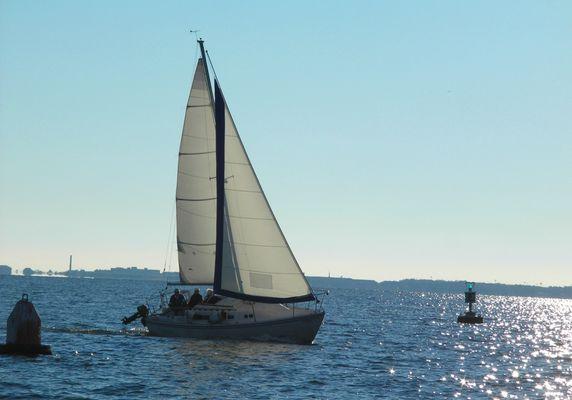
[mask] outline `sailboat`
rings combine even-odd
[[[200,304],[188,309],[176,311],[164,306],[158,312],[147,315],[142,319],[150,334],[156,336],[201,338],[250,339],[290,342],[304,344],[312,343],[322,323],[325,314],[320,300],[307,281],[278,224],[246,152],[216,76],[213,91],[203,39],[199,39],[201,56],[198,60],[187,104],[179,152],[176,199],[177,250],[181,285],[210,285],[219,300],[216,304]]]

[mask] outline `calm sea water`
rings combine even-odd
[[[138,323],[125,332],[119,321],[145,299],[163,288],[162,283],[30,277],[0,277],[0,340],[4,341],[6,320],[15,302],[26,292],[40,314],[43,325],[43,342],[52,346],[54,355],[33,358],[0,355],[0,398],[21,399],[45,398],[62,399],[157,398],[253,399],[284,398],[364,399],[373,398],[409,399],[414,398],[495,398],[530,399],[543,398],[572,399],[572,300],[482,296],[479,305],[487,320],[482,326],[463,326],[454,322],[463,305],[462,296],[425,293],[390,293],[381,291],[333,290],[326,300],[326,321],[312,346],[230,341],[198,341],[146,336]]]

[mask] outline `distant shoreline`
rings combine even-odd
[[[450,293],[457,294],[464,292],[465,288],[465,281],[459,281],[416,279],[405,279],[397,281],[384,281],[378,282],[373,280],[338,277],[330,277],[308,276],[307,278],[312,287],[323,289],[347,289],[376,290],[380,289],[386,291]],[[123,279],[149,281],[179,282],[179,272],[163,272],[153,269],[132,267],[128,268],[119,267],[108,269],[97,269],[93,271],[79,270],[70,270],[63,272],[46,272],[29,269],[23,270],[25,276],[80,278],[89,279]],[[476,282],[475,287],[478,293],[488,295],[532,297],[572,299],[572,286],[552,286],[548,287],[529,285]],[[5,273],[0,276],[22,276]]]
[[[371,280],[344,278],[322,277],[307,277],[313,287],[333,288],[378,289],[389,291],[416,292],[451,293],[456,294],[465,292],[465,281],[434,280],[426,279],[405,279],[397,281],[384,281],[378,282]],[[479,294],[511,296],[552,298],[572,299],[572,286],[553,286],[547,287],[530,285],[475,282],[475,288]]]

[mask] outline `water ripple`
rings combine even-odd
[[[42,316],[44,342],[53,346],[54,357],[0,357],[0,398],[68,398],[73,399],[144,398],[252,399],[313,398],[335,399],[388,397],[394,399],[429,398],[530,398],[563,399],[572,398],[572,300],[563,300],[488,296],[479,297],[479,307],[487,319],[481,327],[456,324],[456,316],[463,307],[462,295],[369,291],[334,290],[326,301],[327,317],[314,346],[230,341],[199,341],[149,337],[141,326],[122,327],[119,319],[133,312],[140,301],[161,288],[161,283],[141,282],[10,277],[0,279],[0,321],[5,321],[14,303],[26,291]]]

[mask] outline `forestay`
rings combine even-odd
[[[192,284],[212,284],[214,273],[216,230],[216,185],[215,130],[213,108],[205,61],[201,58],[198,62],[188,100],[179,152],[179,157],[176,196],[177,230],[177,238],[179,269],[181,282]]]
[[[222,101],[216,100],[216,104],[224,104],[224,132],[217,131],[217,141],[224,133],[224,157],[217,158],[219,162],[224,161],[224,218],[222,240],[222,257],[219,274],[215,274],[221,281],[214,280],[215,291],[229,296],[263,302],[290,302],[310,300],[314,298],[310,287],[297,262],[278,224],[259,183],[217,82],[216,96],[220,94]]]

